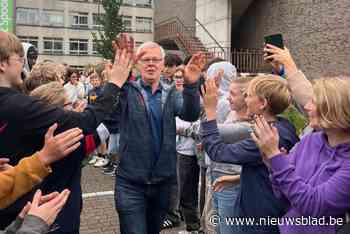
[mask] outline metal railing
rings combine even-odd
[[[251,73],[268,72],[270,67],[266,64],[263,59],[263,53],[262,49],[252,48],[235,48],[223,47],[224,51],[221,50],[221,48],[214,47],[208,48],[208,52],[212,54],[212,57],[219,57],[231,62],[232,64],[236,66],[238,72],[245,73]]]
[[[260,49],[252,48],[242,49],[226,47],[222,47],[208,31],[206,30],[207,33],[213,42],[212,43],[214,46],[207,48],[205,48],[203,44],[195,35],[195,31],[190,29],[183,24],[181,20],[177,17],[173,17],[157,24],[155,28],[155,37],[157,41],[168,39],[174,40],[178,45],[181,44],[189,55],[195,52],[202,51],[206,53],[209,59],[216,57],[220,57],[230,62],[236,66],[238,72],[243,73],[253,73],[264,72],[268,71],[267,65],[263,60],[263,51]],[[195,22],[200,23],[199,20]]]
[[[232,64],[234,64],[239,72],[249,72],[251,73],[266,72],[266,64],[263,59],[263,53],[262,49],[233,49],[230,54],[231,55],[231,59],[230,60]]]
[[[155,35],[156,41],[160,41],[168,39],[172,39],[189,54],[192,54],[198,51],[205,51],[205,48],[199,39],[195,37],[195,28],[185,26],[181,20],[177,17],[173,17],[158,23],[155,27]]]

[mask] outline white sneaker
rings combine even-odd
[[[109,160],[104,158],[101,158],[98,160],[97,161],[94,165],[94,167],[101,167],[106,166],[109,162]]]
[[[95,164],[97,161],[98,157],[95,155],[93,155],[89,161],[88,164],[91,165]]]

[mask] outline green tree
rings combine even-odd
[[[105,13],[98,15],[96,20],[99,25],[98,32],[92,32],[93,39],[96,43],[97,51],[101,56],[107,59],[113,59],[113,52],[111,48],[112,42],[116,37],[119,33],[125,31],[121,15],[119,15],[119,11],[122,1],[120,0],[99,0],[99,7],[103,7]]]

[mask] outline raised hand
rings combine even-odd
[[[36,191],[32,203],[31,203],[29,211],[27,213],[28,215],[32,215],[40,218],[49,225],[51,225],[55,220],[57,216],[62,209],[66,202],[70,194],[69,190],[66,189],[54,197],[50,200],[45,202],[42,202],[42,194],[40,190]]]
[[[280,64],[284,66],[287,75],[290,75],[294,73],[298,70],[296,65],[289,51],[286,47],[283,49],[280,48],[270,44],[266,44],[264,50],[264,60],[271,63],[275,69]],[[268,52],[269,53],[271,54],[269,56]]]
[[[136,56],[134,52],[134,38],[125,33],[121,33],[118,37],[112,44],[112,48],[115,53],[115,57],[113,65],[111,62],[107,63],[105,67],[106,73],[108,80],[116,85],[121,88],[127,80],[133,65],[137,63],[137,61],[145,54],[140,54]]]
[[[38,157],[45,166],[47,166],[54,162],[59,160],[63,158],[68,155],[75,150],[80,146],[80,141],[83,137],[82,131],[77,128],[73,128],[65,131],[55,136],[53,135],[55,130],[57,129],[57,123],[56,123],[50,127],[45,135],[45,142],[44,146],[38,153]]]
[[[277,128],[272,126],[267,122],[263,116],[258,116],[255,118],[255,122],[253,128],[254,131],[251,134],[252,138],[256,143],[260,150],[265,160],[271,159],[273,157],[281,153],[279,149],[279,136]]]
[[[196,83],[199,79],[201,73],[207,61],[206,56],[204,53],[198,53],[194,54],[189,62],[185,67],[184,72],[184,80],[185,84],[192,84]]]
[[[201,93],[203,94],[203,98],[204,108],[206,112],[207,118],[208,121],[216,119],[216,112],[218,101],[218,89],[215,82],[215,79],[207,79],[204,86],[203,84],[201,88]]]

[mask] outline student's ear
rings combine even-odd
[[[5,60],[1,61],[0,62],[0,72],[3,73],[4,72],[6,67],[8,66],[8,62]]]
[[[262,112],[268,109],[268,102],[266,98],[262,98],[261,101],[261,107],[260,107]]]

